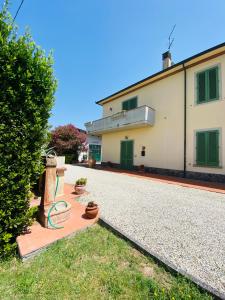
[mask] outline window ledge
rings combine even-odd
[[[197,103],[197,100],[195,100],[195,106],[199,106],[200,104],[200,106],[206,104],[208,104],[221,101],[224,100],[221,96],[220,98],[206,101],[205,102]]]
[[[220,166],[213,166],[203,165],[193,164],[193,167],[197,167],[201,168],[199,167],[204,168],[208,168],[217,169],[221,169],[224,167]]]

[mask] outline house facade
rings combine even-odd
[[[146,171],[161,174],[174,175],[220,182],[225,182],[225,42],[189,58],[177,64],[171,65],[171,57],[169,52],[163,53],[163,70],[112,95],[97,102],[103,109],[103,114],[101,119],[89,122],[85,124],[88,134],[102,136],[102,163],[110,162],[127,169],[136,168],[143,164]]]

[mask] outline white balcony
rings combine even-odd
[[[147,106],[143,106],[130,110],[126,111],[122,111],[111,116],[107,117],[101,119],[86,123],[85,124],[86,129],[88,134],[97,135],[108,132],[123,130],[127,129],[143,127],[148,126],[153,126],[155,121],[155,110]]]

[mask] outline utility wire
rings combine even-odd
[[[22,0],[19,6],[15,15],[13,19],[13,24],[15,20],[23,4],[24,0]]]

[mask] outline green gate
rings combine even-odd
[[[98,162],[101,161],[101,145],[90,144],[89,147],[89,158],[93,158],[94,159]]]
[[[133,141],[131,140],[127,140],[129,141],[121,141],[120,161],[121,167],[121,168],[126,169],[132,169],[133,167]]]

